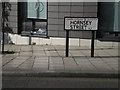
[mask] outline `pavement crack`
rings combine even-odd
[[[3,65],[1,66],[3,67],[8,64],[8,63],[12,61],[16,58],[18,57],[15,57],[11,59],[11,60],[7,62]]]
[[[34,65],[36,56],[34,56],[34,58],[31,69],[32,70]]]
[[[77,66],[80,68],[78,63],[77,62],[74,57],[72,57]]]
[[[15,68],[18,68],[27,61],[33,56],[31,56],[19,65]]]

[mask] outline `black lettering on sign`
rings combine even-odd
[[[76,20],[74,21],[70,21],[70,29],[76,30],[74,29],[81,30],[86,30],[88,25],[92,25],[92,21],[86,21],[86,19],[83,21]]]

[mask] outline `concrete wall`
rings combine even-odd
[[[95,2],[48,2],[48,36],[57,37],[64,37],[66,36],[66,32],[64,30],[64,18],[65,16],[70,17],[97,17],[97,3]],[[91,34],[88,30],[87,33],[85,30],[84,32],[78,31],[71,31],[70,33],[70,37],[85,38],[90,38],[91,36]]]

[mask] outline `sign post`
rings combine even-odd
[[[95,34],[94,36],[95,32],[96,31],[92,31],[92,35],[91,44],[91,57],[94,57],[94,38]]]
[[[92,18],[94,17],[90,18],[91,17],[87,18],[83,17],[84,18],[80,17],[65,17],[64,20],[64,28],[66,31],[66,57],[70,56],[68,55],[69,51],[69,31],[91,31],[92,32],[91,45],[91,57],[94,57],[94,40],[95,34],[94,36],[96,29],[97,31],[98,25],[98,18]]]
[[[66,57],[70,56],[69,55],[69,30],[67,30],[66,33]]]

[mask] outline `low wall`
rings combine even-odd
[[[34,43],[37,45],[65,45],[65,43],[66,39],[64,38],[54,38],[56,37],[44,38],[32,37],[32,43],[31,41],[32,45]],[[16,34],[12,35],[14,34],[9,34],[9,36],[12,42],[17,45],[28,45],[29,43],[29,37],[24,37]],[[86,46],[90,47],[91,45],[91,39],[78,39],[70,38],[70,45],[73,46]],[[97,40],[95,40],[95,47],[118,47],[118,42],[112,42],[108,41],[110,42],[105,42],[104,40],[104,42]]]

